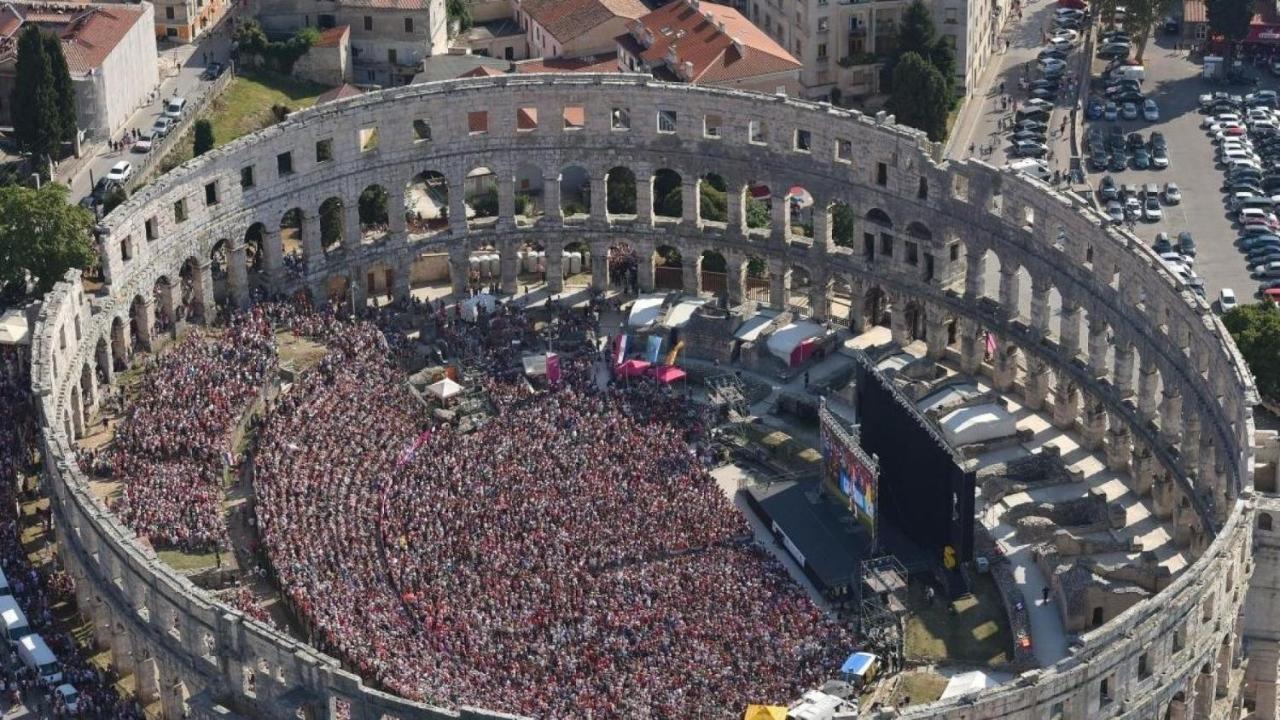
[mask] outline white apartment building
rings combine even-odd
[[[803,63],[801,79],[805,97],[812,99],[829,98],[833,92],[844,99],[879,93],[879,57],[894,49],[899,21],[912,0],[734,0],[738,9]],[[1010,11],[1012,0],[927,0],[938,33],[955,47],[957,63],[956,84],[962,91],[975,83],[998,44],[1000,31]]]

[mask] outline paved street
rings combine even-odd
[[[1198,253],[1194,269],[1205,280],[1207,300],[1215,301],[1221,288],[1233,288],[1244,302],[1248,302],[1257,286],[1247,272],[1244,259],[1234,246],[1236,235],[1223,203],[1223,170],[1215,165],[1215,147],[1200,125],[1205,116],[1199,113],[1197,105],[1199,94],[1225,89],[1242,94],[1250,90],[1243,87],[1214,85],[1200,78],[1201,64],[1188,58],[1186,51],[1174,51],[1172,38],[1160,35],[1148,46],[1144,59],[1146,75],[1142,91],[1160,105],[1160,122],[1099,120],[1085,125],[1101,127],[1104,131],[1117,124],[1127,133],[1141,131],[1146,139],[1154,129],[1162,132],[1167,140],[1170,164],[1168,169],[1128,170],[1118,173],[1090,172],[1088,180],[1095,188],[1104,175],[1111,174],[1117,182],[1139,184],[1177,182],[1185,198],[1179,206],[1163,206],[1164,218],[1157,222],[1137,222],[1133,232],[1149,244],[1154,241],[1157,232],[1167,232],[1175,241],[1179,231],[1190,231],[1196,240]],[[1264,75],[1264,87],[1277,85],[1273,78]]]
[[[149,130],[157,117],[162,114],[164,101],[174,95],[187,98],[192,105],[197,96],[210,86],[212,82],[200,79],[207,62],[226,62],[230,54],[230,39],[225,32],[209,33],[202,36],[196,44],[184,45],[165,45],[160,50],[160,64],[161,86],[159,95],[154,101],[136,111],[126,126],[130,129]],[[113,152],[103,145],[99,155],[82,169],[70,182],[72,199],[77,201],[91,191],[93,181],[106,175],[112,165],[122,159],[136,162],[144,156],[127,150]],[[122,131],[115,139],[124,135]]]

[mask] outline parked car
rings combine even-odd
[[[222,63],[218,62],[214,62],[205,67],[203,78],[207,80],[214,80],[222,74],[224,67]]]
[[[1120,201],[1115,200],[1108,203],[1106,207],[1106,213],[1109,220],[1114,224],[1122,224],[1125,219],[1125,212],[1124,207]]]
[[[1143,211],[1145,220],[1151,222],[1160,220],[1163,216],[1162,209],[1157,198],[1153,196],[1146,198]]]
[[[1176,205],[1181,203],[1182,195],[1179,187],[1175,182],[1170,182],[1165,185],[1163,194],[1166,203],[1170,205]]]
[[[1104,107],[1103,117],[1109,121],[1113,121],[1118,118],[1119,108],[1116,102],[1112,101],[1107,101]]]
[[[1146,121],[1151,122],[1157,122],[1160,118],[1158,104],[1152,99],[1148,99],[1144,101],[1143,108],[1143,116]]]
[[[151,130],[151,134],[158,138],[162,138],[168,135],[174,125],[173,120],[164,116],[156,118]]]
[[[131,163],[127,161],[122,160],[113,165],[106,177],[106,179],[122,184],[126,182],[131,178],[133,170]]]
[[[1170,160],[1167,151],[1162,147],[1151,150],[1152,164],[1155,168],[1162,169],[1168,168],[1170,164]]]
[[[1160,232],[1156,234],[1156,239],[1152,247],[1154,252],[1159,255],[1163,255],[1172,251],[1172,245],[1168,233],[1164,232]]]
[[[1178,236],[1178,252],[1185,257],[1196,257],[1196,246],[1193,238],[1190,232],[1186,231],[1181,231]]]
[[[1110,200],[1118,198],[1118,190],[1114,178],[1110,175],[1106,175],[1101,179],[1098,190],[1100,199],[1104,200]]]
[[[144,131],[134,142],[132,146],[132,151],[136,153],[146,153],[150,152],[153,146],[153,135]]]
[[[1013,147],[1013,154],[1018,157],[1034,157],[1038,158],[1047,155],[1048,149],[1046,145],[1040,142],[1029,140],[1023,140],[1019,141],[1015,141]]]
[[[1125,102],[1121,107],[1121,117],[1126,120],[1133,120],[1138,118],[1139,114],[1137,105],[1133,102]]]
[[[1151,155],[1145,147],[1140,147],[1135,152],[1133,158],[1133,165],[1135,169],[1143,170],[1151,167]]]

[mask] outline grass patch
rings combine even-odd
[[[940,698],[949,682],[947,678],[932,672],[921,671],[907,673],[902,676],[892,701],[893,705],[898,706],[924,704],[933,702]]]
[[[212,552],[204,553],[194,553],[173,549],[156,551],[157,557],[178,572],[187,572],[204,570],[215,567],[217,563],[216,554]]]
[[[910,598],[912,613],[906,624],[906,654],[912,661],[931,662],[949,661],[996,667],[1007,664],[1011,660],[1012,636],[998,590],[989,576],[980,575],[970,594],[950,604],[939,601],[930,607],[924,599],[922,587],[913,585]]]
[[[209,119],[213,125],[214,145],[218,147],[240,137],[272,125],[277,121],[271,109],[275,105],[284,105],[295,111],[313,106],[317,96],[327,90],[326,86],[292,77],[253,70],[247,70],[233,78],[221,95],[214,100],[200,117]],[[187,131],[163,161],[162,168],[166,171],[193,157],[194,127]]]

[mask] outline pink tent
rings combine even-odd
[[[670,384],[685,378],[687,373],[681,369],[675,366],[663,366],[656,369],[653,374],[655,379],[660,383],[665,384]]]
[[[650,363],[646,361],[638,359],[632,359],[615,366],[615,373],[621,377],[626,377],[641,376],[650,365]]]

